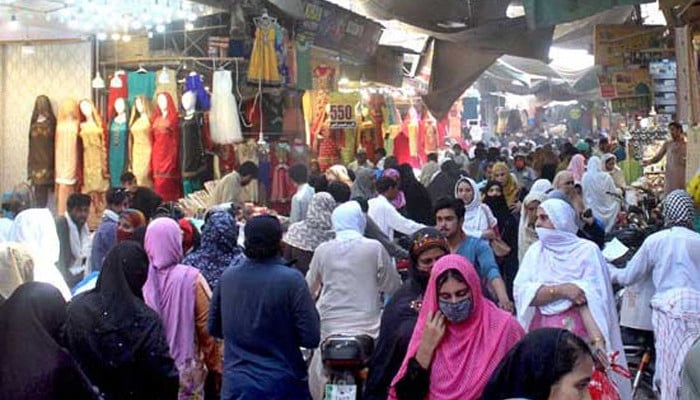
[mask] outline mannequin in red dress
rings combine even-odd
[[[176,201],[182,197],[182,189],[179,164],[179,118],[175,104],[169,93],[161,92],[156,97],[157,106],[154,113],[151,125],[151,131],[152,139],[151,170],[153,174],[154,190],[162,197],[163,201]]]

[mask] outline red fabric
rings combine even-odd
[[[218,149],[217,153],[219,160],[219,165],[221,176],[223,176],[233,171],[237,167],[235,146],[232,144],[228,144],[226,145],[218,145],[217,148]]]
[[[182,189],[179,164],[179,121],[177,112],[171,96],[167,93],[161,93],[166,96],[168,102],[166,119],[158,106],[154,112],[151,128],[152,141],[151,170],[153,174],[154,188],[157,194],[161,196],[164,201],[175,201],[182,197]]]
[[[406,374],[409,360],[415,356],[418,350],[429,313],[433,314],[439,311],[438,300],[437,279],[447,270],[456,269],[465,279],[471,291],[473,304],[472,311],[467,320],[460,323],[451,323],[446,320],[446,331],[434,354],[430,368],[429,393],[426,398],[443,400],[476,399],[480,397],[493,372],[506,354],[526,333],[513,316],[498,308],[483,296],[479,276],[471,263],[460,255],[448,255],[436,262],[431,272],[424,299],[405,359],[390,388],[389,399],[396,400],[395,384]]]
[[[187,218],[183,218],[178,221],[178,224],[182,232],[182,245],[183,253],[187,253],[193,247],[194,243],[194,228],[191,222]]]
[[[320,140],[319,153],[318,160],[320,167],[321,171],[325,171],[325,170],[339,162],[339,151],[333,133],[326,131],[326,137]]]
[[[279,164],[274,170],[272,174],[271,195],[270,193],[271,208],[283,215],[288,215],[291,207],[291,199],[294,195],[296,191],[296,186],[288,175],[288,171],[289,167],[285,164]]]
[[[386,105],[384,95],[373,94],[370,100],[370,114],[372,119],[374,123],[375,128],[376,148],[384,148],[384,134],[385,134],[383,130],[384,118],[382,110]],[[369,160],[374,160],[374,157],[370,157]],[[374,149],[372,149],[372,150],[374,154]]]
[[[183,191],[180,178],[170,178],[154,177],[153,180],[154,187],[154,191],[161,197],[164,202],[171,201],[177,201],[183,197]]]
[[[403,164],[406,163],[411,164],[412,158],[410,154],[410,149],[409,138],[403,130],[394,138],[394,155],[397,159],[399,164]]]
[[[447,117],[446,117],[442,119],[444,120],[439,121],[437,125],[438,125],[438,145],[439,147],[445,144],[445,139],[448,135],[449,126]]]
[[[117,76],[121,81],[123,85],[119,88],[114,88],[110,85],[109,89],[108,100],[108,104],[107,108],[108,116],[107,120],[110,122],[115,115],[114,106],[116,99],[121,98],[125,99],[126,102],[128,98],[127,74],[118,74]]]

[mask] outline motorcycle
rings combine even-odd
[[[360,400],[364,389],[364,383],[366,382],[369,364],[374,347],[374,339],[367,335],[348,336],[338,335],[333,335],[324,340],[320,348],[322,362],[328,378],[325,390],[324,400]]]

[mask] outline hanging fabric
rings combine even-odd
[[[232,92],[233,85],[230,71],[220,70],[213,73],[213,91],[211,100],[210,127],[211,138],[214,143],[219,144],[230,144],[244,142],[238,111],[238,106],[235,98]]]

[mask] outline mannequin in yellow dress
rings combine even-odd
[[[104,195],[109,187],[109,178],[107,162],[107,148],[105,142],[105,133],[104,122],[92,102],[86,99],[81,101],[79,105],[81,116],[81,120],[79,136],[81,141],[83,154],[83,169],[82,192],[91,196],[91,210],[88,220],[89,229],[94,229],[99,225],[105,205]]]
[[[138,96],[135,99],[131,114],[131,119],[129,123],[130,135],[130,143],[131,147],[129,152],[131,163],[130,170],[136,176],[139,186],[152,187],[152,184],[150,164],[152,145],[150,129],[151,108],[150,103],[145,96]]]

